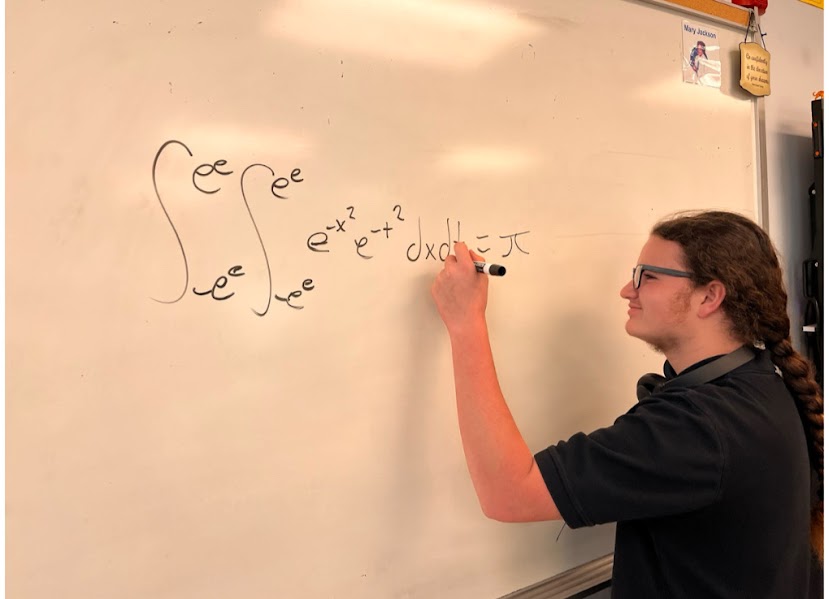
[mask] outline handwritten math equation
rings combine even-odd
[[[394,205],[391,212],[395,214],[391,224],[387,219],[376,228],[369,228],[366,235],[352,237],[354,253],[362,259],[371,259],[377,245],[376,240],[390,239],[392,231],[397,227],[399,222],[405,222],[402,205]],[[426,260],[444,261],[450,252],[452,241],[451,220],[446,218],[447,241],[440,244],[436,242],[431,243],[423,241],[421,220],[418,216],[418,231],[417,242],[410,243],[406,250],[406,258],[411,262]],[[307,248],[313,252],[331,252],[328,248],[331,237],[341,234],[348,234],[347,226],[357,219],[355,206],[346,206],[342,219],[335,217],[332,224],[325,225],[324,230],[315,232],[308,237]],[[530,230],[497,236],[506,242],[500,244],[500,249],[507,249],[500,257],[509,257],[515,249],[520,253],[529,254],[519,244],[519,237],[530,233]],[[476,251],[483,255],[493,250],[489,235],[476,236],[477,245]],[[454,241],[461,240],[461,223],[457,220],[457,234]],[[376,241],[370,248],[369,241]]]
[[[421,217],[417,217],[417,236],[415,241],[412,232],[404,233],[401,229],[412,228],[413,219],[409,219],[401,203],[390,207],[387,216],[364,227],[357,205],[348,205],[332,216],[330,221],[322,223],[318,230],[309,232],[304,247],[296,250],[320,254],[341,253],[342,239],[354,258],[370,260],[380,252],[394,250],[390,245],[393,238],[404,236],[408,240],[404,254],[408,262],[433,260],[443,262],[451,252],[453,241],[461,240],[461,221],[446,219],[446,238],[438,240],[424,239]],[[260,318],[268,313],[274,300],[288,308],[300,311],[306,307],[303,298],[317,289],[317,282],[308,275],[301,283],[287,286],[288,291],[274,292],[274,277],[266,245],[262,237],[248,197],[250,190],[246,188],[246,177],[253,169],[265,169],[271,174],[271,181],[268,195],[274,200],[287,201],[306,179],[301,168],[295,167],[281,174],[266,164],[253,163],[243,168],[238,177],[240,197],[257,238],[264,260],[268,277],[268,290],[266,299],[261,302],[261,310],[251,306],[251,310]],[[195,159],[194,154],[186,144],[177,140],[169,140],[160,146],[153,161],[152,172],[153,187],[160,206],[178,243],[184,267],[184,280],[179,296],[169,300],[153,299],[159,303],[172,304],[181,301],[189,290],[195,297],[224,301],[234,298],[233,280],[246,276],[244,265],[236,264],[222,270],[215,280],[205,283],[197,283],[191,288],[190,264],[184,244],[159,190],[157,178],[158,163],[164,153],[177,147]],[[236,172],[224,157],[213,161],[199,164],[188,173],[189,181],[194,189],[201,194],[212,195],[220,192],[227,179]],[[530,230],[475,235],[474,251],[485,256],[492,251],[502,258],[517,254],[530,254],[522,245]]]

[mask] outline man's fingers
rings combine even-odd
[[[454,246],[455,255],[460,263],[464,263],[471,262],[470,251],[465,243],[461,241],[457,241]]]

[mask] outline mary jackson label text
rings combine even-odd
[[[684,30],[693,35],[697,35],[707,37],[713,39],[717,39],[717,33],[708,31],[701,27],[696,27],[687,23],[683,23]]]

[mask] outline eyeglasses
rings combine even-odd
[[[642,273],[645,271],[653,272],[675,277],[691,278],[693,275],[692,273],[644,264],[638,264],[633,268],[632,277],[634,290],[640,288]]]

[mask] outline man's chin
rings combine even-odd
[[[638,329],[637,325],[633,320],[629,318],[625,325],[625,330],[628,335],[635,338],[642,339],[642,338],[637,330]]]
[[[645,332],[640,330],[632,320],[628,320],[625,325],[625,329],[628,335],[644,342],[650,346],[653,350],[659,353],[665,353],[665,348],[668,344],[665,340],[649,335]]]

